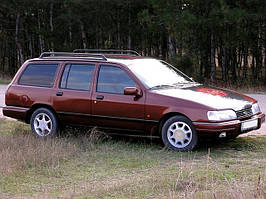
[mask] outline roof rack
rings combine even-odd
[[[119,54],[129,54],[137,56],[142,56],[139,53],[133,50],[122,50],[106,49],[76,49],[72,52],[77,53],[101,53],[112,54],[110,53]]]
[[[39,58],[41,59],[44,58],[56,58],[69,57],[77,59],[81,58],[94,59],[99,60],[103,60],[107,61],[107,59],[104,55],[100,54],[83,53],[77,53],[61,52],[43,52],[40,56]]]

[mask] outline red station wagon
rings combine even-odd
[[[265,114],[262,113],[256,100],[236,92],[202,85],[194,81],[178,70],[164,61],[152,58],[140,56],[135,51],[105,50],[77,50],[72,53],[50,52],[44,53],[38,58],[26,61],[19,70],[6,91],[5,101],[6,105],[3,109],[3,115],[18,119],[30,124],[34,134],[40,137],[50,137],[56,135],[61,125],[69,124],[95,126],[103,128],[135,131],[160,136],[166,147],[173,150],[182,151],[192,150],[198,142],[198,136],[214,136],[230,138],[235,138],[240,134],[259,128],[265,120]]]

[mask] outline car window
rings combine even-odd
[[[72,89],[79,90],[84,90],[89,91],[90,89],[92,77],[95,66],[96,65],[84,64],[67,64],[65,68],[61,79],[60,88]]]
[[[135,82],[130,78],[126,72],[118,67],[105,65],[102,65],[100,68],[98,77],[97,86],[97,91],[100,92],[112,93],[119,94],[123,94],[124,92],[124,88],[127,87],[132,87],[136,86]]]
[[[23,72],[19,80],[19,84],[24,85],[36,86],[47,87],[52,87],[54,83],[55,76],[58,66],[57,64],[29,64]]]

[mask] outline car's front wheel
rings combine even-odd
[[[58,122],[56,117],[49,109],[45,108],[40,108],[36,110],[32,114],[30,122],[31,128],[33,133],[39,137],[44,137],[42,138],[48,137],[52,137],[56,135],[58,131]]]
[[[183,152],[192,150],[196,145],[198,141],[197,134],[191,121],[187,118],[183,116],[174,116],[170,118],[163,124],[161,131],[161,134],[162,140],[164,144],[168,149],[172,150],[181,151]]]

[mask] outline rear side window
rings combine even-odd
[[[36,86],[47,87],[51,87],[53,86],[56,73],[58,66],[57,64],[29,64],[23,72],[19,80],[19,84],[24,85]]]
[[[80,90],[84,90],[88,91],[90,90],[91,82],[95,66],[94,65],[84,64],[67,64],[65,68],[63,74],[60,85],[60,88],[71,89]]]
[[[97,91],[100,92],[110,93],[119,94],[123,94],[124,92],[124,88],[127,87],[132,87],[136,86],[135,82],[130,78],[126,72],[118,67],[110,66],[106,65],[102,65],[99,72],[97,86]]]

